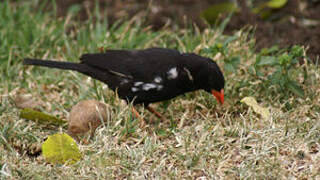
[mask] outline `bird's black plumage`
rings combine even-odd
[[[224,78],[222,72],[214,61],[208,58],[202,57],[192,53],[181,53],[175,50],[160,48],[152,48],[143,50],[108,50],[104,53],[90,54],[84,54],[80,59],[80,63],[63,62],[47,60],[29,59],[24,59],[24,64],[31,65],[36,65],[62,69],[74,70],[82,73],[104,82],[113,90],[118,92],[120,98],[131,101],[135,104],[143,104],[147,105],[150,103],[170,99],[184,93],[200,89],[203,89],[211,93],[212,90],[219,92],[223,91],[224,85]],[[222,101],[223,104],[223,96]]]

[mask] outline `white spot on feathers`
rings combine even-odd
[[[150,90],[151,89],[157,88],[157,85],[152,83],[145,83],[147,84],[143,84],[142,89],[146,91]]]
[[[139,89],[135,87],[131,87],[131,91],[134,92],[140,91],[139,90]]]
[[[135,81],[134,86],[139,86],[143,84],[143,82],[136,82]]]
[[[184,70],[187,74],[190,81],[193,81],[193,78],[190,71],[186,68],[185,67],[183,68]]]
[[[156,76],[158,77],[155,77],[154,82],[159,83],[163,82],[162,81],[162,78],[160,76]]]
[[[157,85],[157,89],[159,92],[162,88],[163,90],[163,85]]]
[[[178,74],[177,68],[175,67],[173,68],[172,68],[166,73],[168,74],[167,78],[169,79],[173,79],[177,78]]]
[[[122,85],[128,83],[130,81],[127,79],[122,79],[120,83],[120,85]]]

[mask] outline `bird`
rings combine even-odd
[[[76,71],[103,82],[112,90],[116,92],[120,98],[135,105],[139,104],[143,105],[151,112],[161,119],[162,115],[149,106],[152,103],[168,100],[188,92],[199,90],[203,90],[213,95],[221,105],[224,103],[224,86],[225,82],[223,74],[216,62],[209,58],[198,55],[194,53],[183,53],[173,49],[163,48],[150,48],[146,49],[131,50],[121,49],[108,50],[99,53],[83,54],[80,58],[80,63],[62,61],[27,58],[23,59],[23,64],[28,65],[42,66],[59,69]]]

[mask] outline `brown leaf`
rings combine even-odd
[[[17,107],[21,109],[29,108],[32,109],[38,109],[41,105],[42,107],[44,103],[41,101],[35,101],[32,96],[31,94],[19,94],[15,96],[14,100],[16,107]]]

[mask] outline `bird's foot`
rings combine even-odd
[[[140,115],[134,107],[132,107],[132,112],[134,116],[138,119],[139,119],[139,126],[140,128],[144,128],[146,126],[144,118],[140,116]]]
[[[161,115],[161,114],[151,107],[150,106],[146,106],[146,109],[157,117],[161,119],[164,123],[166,121],[168,120]]]

